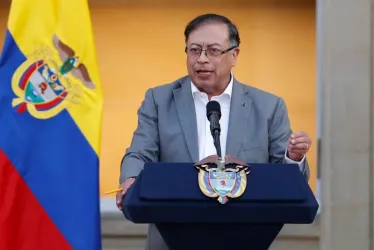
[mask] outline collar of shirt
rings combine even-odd
[[[219,99],[223,97],[223,96],[227,96],[229,101],[231,99],[233,83],[233,76],[231,73],[231,78],[229,83],[228,85],[222,94],[218,96],[215,96],[211,99]],[[191,82],[191,89],[194,100],[198,95],[203,95],[207,96],[206,93],[199,91],[195,85],[194,85],[192,81]]]

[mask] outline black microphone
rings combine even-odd
[[[213,137],[215,148],[216,146],[217,155],[221,158],[222,158],[221,154],[220,139],[220,134],[221,130],[220,126],[219,121],[221,117],[221,113],[220,104],[216,101],[209,101],[206,106],[207,112],[207,118],[210,122],[210,127],[211,133]]]

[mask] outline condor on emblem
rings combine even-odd
[[[16,108],[17,112],[22,113],[27,111],[33,116],[37,118],[44,119],[50,118],[56,115],[73,103],[78,103],[77,98],[81,97],[83,92],[82,86],[92,89],[96,87],[92,81],[85,65],[79,62],[79,57],[75,55],[74,50],[64,43],[54,34],[52,41],[55,51],[43,45],[39,48],[35,48],[34,53],[27,57],[26,61],[21,64],[14,73],[12,80],[12,87],[13,91],[17,97],[13,99],[12,106]],[[63,62],[61,66],[55,58],[58,58]]]

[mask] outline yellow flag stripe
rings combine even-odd
[[[72,102],[67,109],[73,119],[96,153],[99,154],[102,106],[103,102],[102,89],[100,81],[97,60],[90,15],[87,0],[64,0],[60,1],[42,0],[25,1],[19,0],[13,0],[12,2],[10,15],[8,21],[8,28],[23,54],[27,57],[33,54],[38,44],[47,46],[53,50],[58,65],[62,66],[64,62],[60,57],[58,50],[53,45],[53,36],[56,35],[60,40],[71,48],[79,58],[79,62],[84,64],[92,81],[96,85],[94,89],[87,88],[78,79],[72,78],[81,85],[80,97],[75,100],[78,104]]]

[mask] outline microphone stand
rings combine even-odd
[[[221,152],[220,139],[220,135],[219,130],[215,130],[214,133],[213,137],[214,141],[214,144],[216,148],[217,154],[221,160],[222,158]]]

